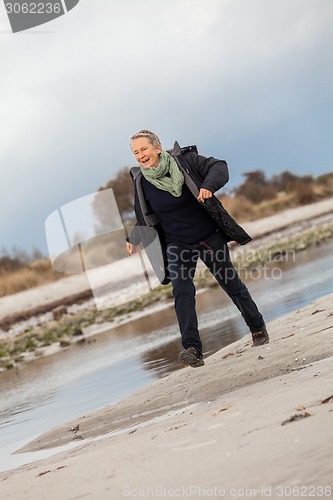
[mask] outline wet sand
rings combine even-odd
[[[254,348],[247,336],[206,358],[204,367],[193,369],[188,366],[157,381],[117,404],[74,420],[47,432],[20,451],[28,452],[77,442],[77,447],[0,475],[0,497],[11,499],[117,499],[125,497],[216,497],[295,498],[301,496],[333,497],[333,377],[333,294],[321,298],[301,309],[269,323],[270,344]]]

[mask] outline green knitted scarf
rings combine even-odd
[[[167,191],[177,198],[182,194],[182,188],[184,181],[184,177],[173,157],[165,151],[161,151],[159,165],[156,167],[146,167],[148,168],[141,167],[142,174],[148,181],[156,187],[162,190]]]

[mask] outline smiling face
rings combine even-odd
[[[159,163],[160,159],[160,155],[162,148],[159,143],[156,147],[151,143],[147,137],[139,137],[132,140],[131,148],[136,159],[140,166],[144,168],[153,167],[157,167]]]

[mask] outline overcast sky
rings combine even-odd
[[[317,174],[333,171],[333,127],[332,123],[333,65],[333,1],[329,0],[81,0],[71,12],[49,23],[25,32],[11,34],[3,3],[0,4],[0,109],[1,221],[0,246],[10,250],[15,246],[30,251],[34,244],[46,253],[44,222],[48,215],[62,205],[89,194],[115,176],[119,168],[135,164],[128,145],[128,136],[142,128],[149,128],[159,135],[165,148],[171,148],[175,139],[182,145],[196,144],[202,154],[226,159],[230,169],[230,188],[240,183],[244,171],[262,169],[269,176],[287,169],[298,174]]]

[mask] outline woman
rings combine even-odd
[[[199,155],[195,146],[180,148],[176,142],[172,151],[163,150],[159,138],[152,131],[142,130],[130,137],[131,149],[140,167],[131,169],[135,187],[135,211],[137,219],[137,227],[157,227],[166,257],[168,277],[172,283],[176,314],[178,319],[184,349],[179,356],[180,362],[193,367],[203,366],[204,362],[195,306],[195,289],[193,281],[197,261],[200,257],[239,310],[252,333],[253,345],[257,346],[268,343],[269,339],[264,320],[245,285],[243,284],[231,262],[227,242],[233,240],[244,245],[252,239],[226,211],[213,193],[225,185],[229,178],[227,165],[225,161]],[[135,253],[141,240],[140,231],[135,228],[127,242],[127,250],[131,255]],[[163,284],[169,281],[165,278]]]

